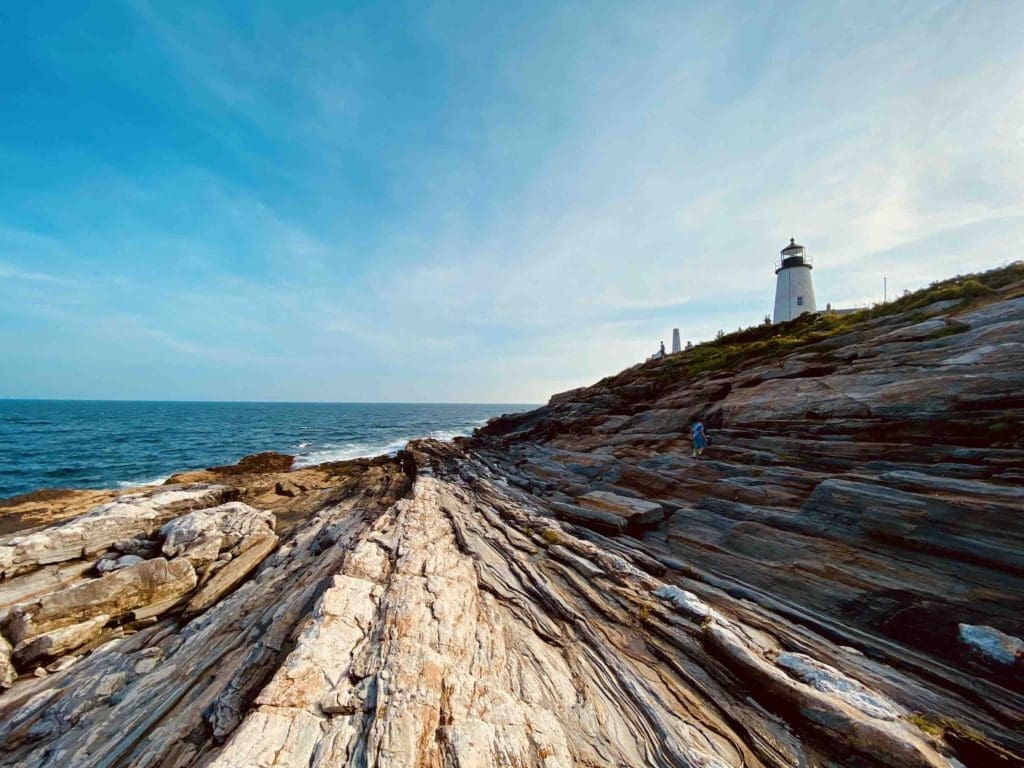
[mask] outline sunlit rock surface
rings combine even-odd
[[[913,312],[865,320],[841,335],[811,341],[780,356],[750,355],[697,373],[687,352],[633,368],[590,388],[563,393],[537,411],[496,420],[469,441],[414,443],[400,456],[291,470],[290,458],[267,454],[234,467],[182,473],[168,487],[121,495],[44,495],[4,504],[7,534],[0,539],[0,765],[19,766],[861,766],[1018,766],[1024,756],[1024,286],[1013,282],[968,303],[944,301]],[[707,423],[712,445],[699,460],[688,451],[688,426],[697,414]]]

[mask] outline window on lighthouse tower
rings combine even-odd
[[[802,296],[798,296],[796,302],[798,307],[799,306],[803,306],[804,304],[804,297]]]

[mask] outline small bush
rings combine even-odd
[[[964,296],[968,297],[972,297],[984,295],[989,293],[993,290],[976,279],[967,279],[961,286],[961,291]]]

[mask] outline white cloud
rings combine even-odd
[[[774,258],[791,235],[806,243],[815,257],[820,304],[870,301],[888,275],[892,292],[1013,258],[1024,233],[1024,53],[1015,34],[1024,12],[1008,7],[850,5],[669,7],[655,2],[513,15],[497,37],[481,9],[430,8],[421,36],[437,46],[428,59],[447,75],[450,90],[431,121],[408,132],[420,142],[375,155],[378,125],[360,123],[369,100],[416,96],[372,92],[377,60],[349,37],[349,25],[328,17],[275,30],[275,16],[258,14],[249,30],[234,29],[205,11],[173,16],[141,1],[135,4],[195,100],[211,99],[261,137],[272,136],[319,165],[297,171],[245,145],[219,118],[206,126],[255,178],[285,180],[304,197],[285,201],[199,165],[179,165],[157,178],[123,178],[112,171],[78,194],[95,194],[124,215],[125,229],[84,233],[74,244],[46,241],[1,254],[0,274],[28,284],[77,278],[87,270],[45,267],[20,253],[59,253],[62,265],[106,252],[129,264],[137,254],[156,254],[168,280],[148,286],[153,309],[128,328],[137,338],[200,360],[220,357],[257,368],[287,363],[352,398],[372,387],[396,399],[539,400],[558,389],[585,384],[641,360],[677,327],[692,341],[760,320],[772,304]],[[376,221],[363,220],[351,201],[368,187],[389,192]],[[110,305],[113,276],[93,276],[84,292],[94,311]],[[83,299],[69,291],[46,299],[78,314]],[[139,275],[127,275],[117,298],[139,290]],[[347,164],[367,163],[349,178]]]

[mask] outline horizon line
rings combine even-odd
[[[80,402],[103,403],[184,403],[195,404],[199,403],[218,404],[313,404],[336,405],[532,405],[543,405],[543,403],[491,401],[414,401],[308,400],[211,400],[177,399],[119,398],[65,398],[19,397],[0,396],[0,401],[37,402]]]

